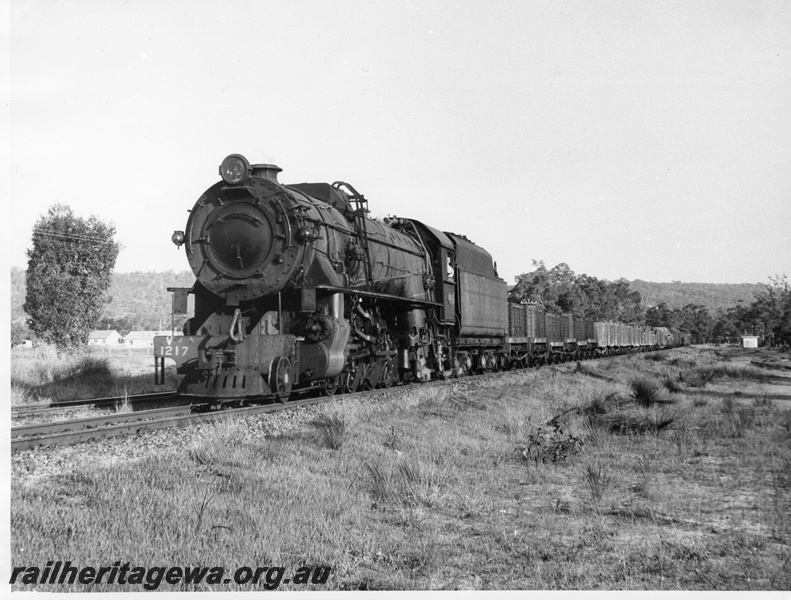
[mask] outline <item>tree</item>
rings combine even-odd
[[[737,305],[727,309],[726,314],[729,320],[734,323],[737,330],[737,336],[748,334],[753,334],[758,328],[757,320],[758,318],[753,304],[746,306],[740,301]]]
[[[566,263],[560,263],[548,271],[543,261],[532,260],[534,271],[516,276],[516,284],[509,292],[509,300],[513,302],[527,301],[540,303],[548,310],[558,313],[570,313],[575,316],[597,320],[618,320],[630,323],[642,323],[644,318],[641,295],[630,289],[629,282],[624,279],[614,282],[602,281],[585,274],[577,276]]]
[[[770,340],[769,344],[778,343],[791,344],[791,288],[785,275],[772,278],[765,292],[756,294],[756,300],[751,307],[755,320],[760,324],[761,332]]]
[[[740,334],[737,326],[734,322],[728,315],[726,311],[719,310],[717,314],[711,333],[712,336],[715,342],[720,343],[730,343],[736,340]]]
[[[680,318],[680,323],[679,328],[692,334],[693,339],[693,343],[706,343],[710,337],[714,322],[708,310],[704,306],[690,303],[679,310]]]
[[[532,260],[532,264],[535,269],[533,272],[524,273],[516,277],[516,285],[509,291],[509,300],[513,302],[518,303],[522,301],[546,303],[550,300],[549,293],[550,286],[549,279],[549,273],[543,261]]]
[[[626,279],[621,279],[613,283],[607,283],[607,287],[608,293],[613,299],[615,319],[627,323],[644,323],[645,314],[642,305],[642,299],[639,292],[631,290],[629,283]]]
[[[51,207],[35,224],[32,238],[33,246],[28,251],[27,289],[24,310],[29,316],[28,325],[39,338],[56,346],[58,351],[71,350],[87,343],[90,332],[99,321],[103,306],[109,299],[107,293],[111,280],[111,276],[119,250],[119,244],[114,241],[115,227],[100,221],[93,216],[86,220],[75,216],[68,205],[58,204]]]
[[[660,302],[659,304],[648,309],[645,313],[645,319],[646,325],[654,327],[665,327],[677,329],[679,326],[679,319],[677,313],[664,302]]]

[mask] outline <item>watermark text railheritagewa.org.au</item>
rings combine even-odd
[[[250,584],[268,590],[276,589],[282,584],[290,583],[300,585],[325,585],[331,572],[331,567],[299,567],[286,574],[286,567],[240,567],[229,573],[222,567],[181,567],[177,566],[165,567],[142,567],[116,561],[111,566],[89,567],[80,567],[72,565],[71,561],[48,561],[45,567],[30,566],[14,567],[9,584],[38,585],[86,585],[90,584],[141,585],[146,590],[157,590],[163,583],[171,586],[194,585]]]

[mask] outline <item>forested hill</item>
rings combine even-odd
[[[732,284],[684,283],[680,282],[659,283],[634,280],[629,283],[630,289],[639,292],[645,306],[655,306],[664,302],[669,308],[678,309],[690,304],[702,305],[712,314],[716,313],[717,309],[726,309],[737,305],[740,301],[747,305],[755,301],[755,293],[766,291],[766,285],[752,283]]]
[[[172,296],[167,287],[191,287],[196,279],[191,271],[178,272],[169,271],[163,273],[149,272],[115,273],[110,291],[112,299],[105,309],[104,314],[105,319],[104,326],[124,333],[129,330],[150,330],[170,327],[171,318]]]
[[[112,300],[105,309],[103,322],[99,326],[113,328],[123,333],[135,329],[158,329],[161,322],[166,328],[170,322],[171,297],[165,288],[174,286],[189,287],[195,282],[193,274],[187,271],[176,273],[171,271],[162,273],[152,272],[114,273],[110,293]],[[637,280],[629,282],[631,290],[639,292],[646,307],[665,302],[669,308],[681,308],[689,304],[703,305],[713,314],[720,308],[733,307],[740,301],[748,305],[754,301],[754,293],[766,289],[762,284],[738,284],[670,283],[656,283]],[[25,299],[25,271],[17,268],[11,268],[11,320],[21,325],[27,317],[22,309]]]
[[[124,334],[131,330],[152,330],[160,328],[160,323],[165,329],[171,325],[171,294],[167,291],[167,287],[190,287],[195,281],[194,275],[188,271],[176,273],[170,272],[148,272],[114,273],[109,294],[113,300],[105,307],[102,321],[97,328],[106,328],[115,329]],[[21,325],[27,319],[22,307],[25,301],[25,271],[17,268],[11,268],[11,320]]]

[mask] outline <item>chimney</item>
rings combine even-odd
[[[252,176],[259,177],[278,183],[277,174],[283,170],[276,165],[272,164],[256,164],[252,166]]]

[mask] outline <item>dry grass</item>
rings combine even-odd
[[[597,415],[591,419],[591,424],[602,428],[611,433],[626,434],[642,434],[661,431],[673,423],[677,419],[673,413],[650,413],[636,409],[624,409],[599,415]]]
[[[337,403],[327,418],[329,435],[343,440],[333,451],[313,425],[298,433],[267,438],[228,420],[194,434],[184,449],[160,449],[144,460],[111,469],[87,465],[55,478],[12,482],[12,564],[40,564],[61,559],[101,565],[110,558],[146,565],[329,565],[334,568],[325,589],[536,589],[789,590],[791,583],[791,412],[779,389],[760,382],[723,378],[710,390],[687,388],[675,393],[673,406],[636,404],[629,381],[658,377],[655,368],[688,369],[693,362],[716,364],[717,356],[687,348],[668,352],[664,361],[622,357],[596,363],[596,370],[613,382],[558,367],[525,373],[507,373],[496,381],[462,382],[450,387],[390,391],[388,397],[366,405]],[[551,456],[564,441],[579,438],[584,444],[560,460],[528,459],[514,449],[532,438]],[[655,426],[609,428],[601,420],[632,412]],[[91,591],[121,590],[116,586],[88,586]],[[231,584],[211,589],[252,589]],[[707,405],[695,403],[706,392]]]
[[[165,386],[155,386],[153,382],[153,356],[150,350],[112,349],[86,348],[83,352],[73,355],[58,355],[54,348],[44,346],[36,349],[15,349],[11,351],[11,405],[46,403],[59,400],[129,395],[174,389],[178,386],[173,368],[166,371],[167,378]]]
[[[662,379],[662,384],[665,389],[671,393],[678,393],[683,389],[677,380],[665,375]]]
[[[346,421],[343,415],[322,413],[309,422],[309,426],[314,430],[316,440],[326,447],[335,450],[340,449],[347,434],[347,428]]]

